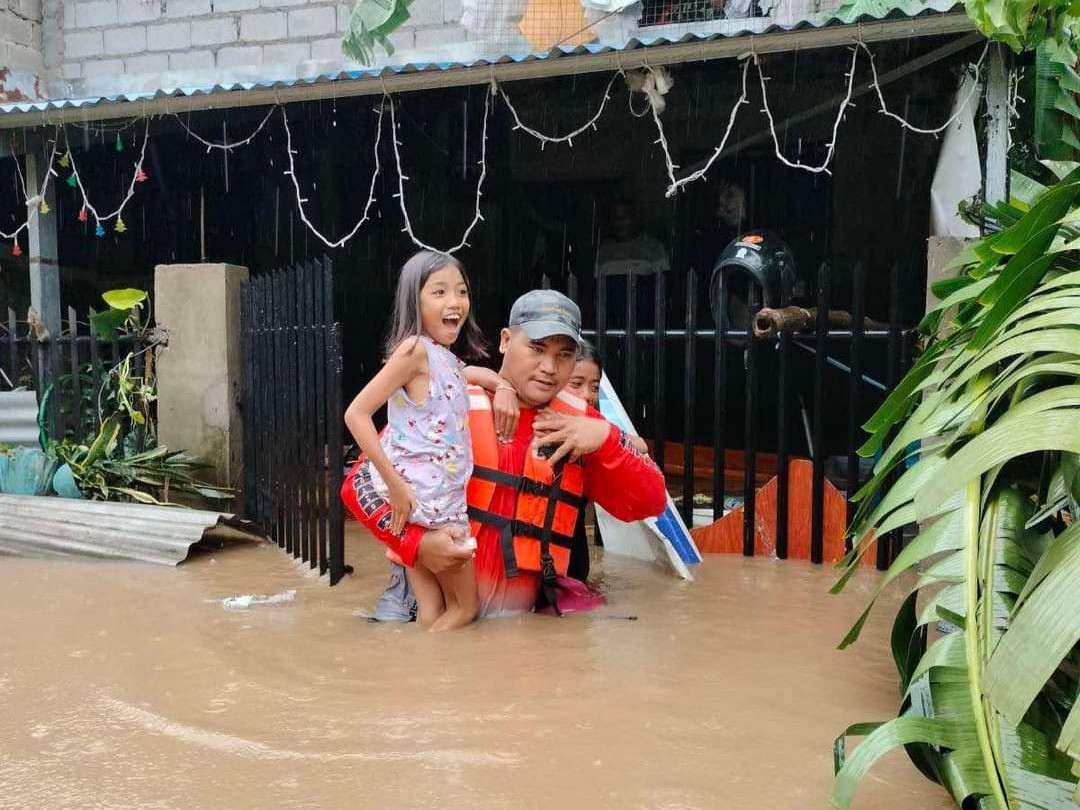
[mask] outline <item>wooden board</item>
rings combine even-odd
[[[810,560],[813,466],[811,461],[804,459],[792,459],[789,464],[788,531],[788,559]],[[711,525],[691,530],[691,534],[701,553],[743,553],[743,507],[739,506]],[[847,517],[846,497],[827,480],[824,483],[824,502],[823,561],[829,564],[838,560],[845,554],[845,537]],[[757,491],[755,502],[755,556],[775,557],[776,545],[776,526],[778,482],[775,477]],[[863,557],[863,565],[873,565],[877,556],[872,550]]]

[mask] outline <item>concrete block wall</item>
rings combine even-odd
[[[263,67],[260,75],[289,78],[355,66],[343,57],[340,42],[348,27],[352,4],[343,0],[0,0],[13,3],[43,2],[55,10],[56,46],[49,51],[49,65],[71,90],[98,92],[161,86],[166,73],[168,82],[179,83],[222,79],[224,72]],[[410,9],[412,17],[408,25],[394,35],[395,46],[403,50],[424,49],[466,41],[460,22],[463,0],[415,0]]]
[[[44,17],[43,0],[0,0],[0,68],[19,70],[39,74],[44,73]]]

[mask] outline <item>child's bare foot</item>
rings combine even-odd
[[[472,623],[476,619],[477,612],[475,608],[472,609],[457,605],[449,608],[431,625],[430,632],[441,632],[458,629],[465,627]]]
[[[424,610],[418,607],[416,622],[421,629],[431,631],[435,630],[435,625],[441,621],[447,612],[441,609],[437,611],[433,610]]]

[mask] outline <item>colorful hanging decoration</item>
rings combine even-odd
[[[115,147],[116,151],[119,152],[123,151],[123,146],[121,137],[119,133],[117,133]]]
[[[88,208],[84,205],[81,209],[77,217],[79,222],[86,223],[88,220]]]
[[[126,225],[121,217],[118,216],[114,229],[118,233],[126,233],[127,229]]]
[[[67,185],[73,188],[77,188],[78,182],[77,177],[75,173],[72,173],[67,179]]]
[[[63,168],[68,168],[70,164],[69,152],[65,152],[65,154],[58,159],[58,165]]]
[[[21,256],[23,252],[19,243],[18,240],[15,240],[12,249],[12,256],[16,257]]]
[[[105,231],[99,220],[97,224],[95,231],[95,235],[100,238],[105,236]]]
[[[49,214],[51,210],[46,201],[43,199],[40,204],[39,209],[39,213],[43,215]]]
[[[137,171],[133,180],[137,183],[145,182],[148,178],[148,176],[145,172],[140,164],[137,168]]]

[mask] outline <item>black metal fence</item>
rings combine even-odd
[[[260,526],[288,553],[329,575],[330,585],[336,584],[349,569],[344,562],[344,522],[339,492],[343,477],[342,360],[340,329],[333,316],[333,276],[331,262],[325,259],[253,276],[242,288],[242,335],[244,359],[244,385],[243,398],[245,462],[242,500],[245,516]]]
[[[654,297],[653,328],[639,329],[642,279],[633,275],[597,279],[596,329],[585,333],[593,338],[609,374],[613,375],[628,413],[642,418],[640,387],[643,370],[651,372],[647,422],[638,425],[651,440],[656,463],[664,469],[672,403],[679,401],[666,365],[672,361],[672,350],[681,345],[682,453],[681,512],[687,525],[692,525],[695,496],[695,450],[711,447],[713,520],[722,518],[729,495],[740,496],[743,508],[742,553],[754,555],[757,524],[755,497],[760,480],[758,465],[763,453],[774,455],[777,484],[775,553],[781,560],[788,557],[790,483],[788,462],[795,457],[808,457],[813,464],[810,560],[821,563],[824,556],[826,462],[833,459],[831,478],[848,500],[847,519],[855,513],[851,499],[868,475],[856,452],[866,437],[860,427],[911,365],[916,330],[902,325],[904,296],[912,293],[899,266],[891,268],[887,323],[865,329],[867,271],[858,264],[851,274],[850,295],[845,296],[851,317],[851,328],[830,328],[827,314],[836,299],[829,267],[823,265],[816,280],[816,323],[803,332],[782,331],[768,339],[756,338],[750,328],[699,328],[701,298],[698,274],[690,267],[687,276],[684,328],[669,328],[665,273],[647,279]],[[611,284],[624,285],[625,328],[610,329],[609,296],[605,288]],[[876,565],[886,568],[902,547],[902,532],[898,530],[878,540]],[[701,402],[703,363],[710,358],[700,352],[712,353],[712,383],[707,401]],[[747,309],[752,316],[761,306],[760,287],[747,285]],[[741,492],[731,492],[726,478],[733,473],[742,480]],[[704,436],[700,417],[711,408],[711,429]],[[791,302],[789,290],[780,297],[782,306]],[[741,374],[733,370],[741,358]],[[577,291],[571,279],[570,296]],[[729,457],[740,470],[728,466]]]
[[[138,334],[118,334],[114,339],[105,340],[92,329],[90,322],[96,312],[91,308],[83,319],[69,306],[61,334],[53,335],[38,321],[19,320],[14,310],[8,308],[6,321],[0,325],[0,390],[27,389],[36,391],[39,407],[39,421],[48,438],[55,441],[66,438],[87,441],[100,427],[106,404],[102,400],[110,395],[109,375],[117,373],[122,362],[131,354],[130,374],[141,379],[148,372],[152,375],[152,336],[145,330]],[[146,441],[145,426],[136,426],[134,438],[137,452],[144,449]]]

